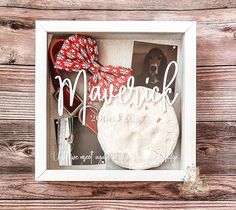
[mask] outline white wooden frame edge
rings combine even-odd
[[[195,170],[196,164],[196,22],[192,21],[36,21],[36,73],[35,79],[36,83],[35,98],[35,110],[36,114],[35,121],[35,134],[36,138],[35,147],[35,179],[39,181],[183,181],[189,178],[188,168],[192,166]],[[182,129],[182,138],[184,142],[181,147],[181,156],[182,160],[181,170],[95,170],[79,170],[55,170],[47,169],[47,126],[48,122],[47,117],[47,44],[47,32],[112,32],[116,33],[121,32],[130,33],[134,32],[157,33],[183,33],[184,58],[183,67],[183,82],[182,105]]]

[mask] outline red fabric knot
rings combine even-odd
[[[109,98],[109,94],[111,83],[113,86],[113,95],[116,95],[119,91],[120,87],[127,84],[128,79],[131,75],[132,68],[127,68],[120,66],[114,66],[110,65],[106,66],[101,66],[98,62],[98,48],[95,40],[89,37],[82,35],[72,35],[66,39],[60,50],[57,55],[54,67],[61,70],[69,71],[69,72],[73,71],[77,72],[81,70],[87,70],[93,74],[88,80],[88,90],[89,94],[93,87],[100,87],[100,95],[103,97],[105,90],[107,91],[107,95]]]

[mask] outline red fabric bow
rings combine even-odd
[[[127,80],[131,74],[132,69],[119,66],[114,66],[110,65],[106,66],[101,66],[98,62],[98,48],[95,40],[89,37],[82,35],[73,35],[68,38],[65,41],[56,57],[56,61],[54,67],[58,69],[65,70],[70,72],[73,71],[77,72],[81,70],[89,70],[92,74],[88,81],[88,89],[89,95],[92,88],[100,86],[100,93],[102,97],[106,89],[109,97],[110,85],[113,84],[113,95],[116,95],[119,91],[120,87],[127,84]]]

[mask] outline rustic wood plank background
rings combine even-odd
[[[236,209],[236,203],[236,0],[201,0],[193,1],[181,0],[177,1],[167,0],[146,1],[138,0],[115,0],[111,1],[99,0],[72,0],[68,1],[54,0],[33,1],[29,0],[0,0],[0,7],[0,209],[17,209],[66,208],[103,208],[114,209],[121,208],[130,209],[145,208],[149,209],[154,208],[225,209]],[[35,20],[193,20],[197,21],[197,162],[200,172],[199,179],[191,185],[177,182],[100,182],[95,183],[91,182],[34,182],[34,64]]]

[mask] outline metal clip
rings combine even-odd
[[[73,117],[69,117],[71,118],[68,118],[69,133],[69,136],[64,139],[70,144],[73,144],[74,139],[73,128]]]

